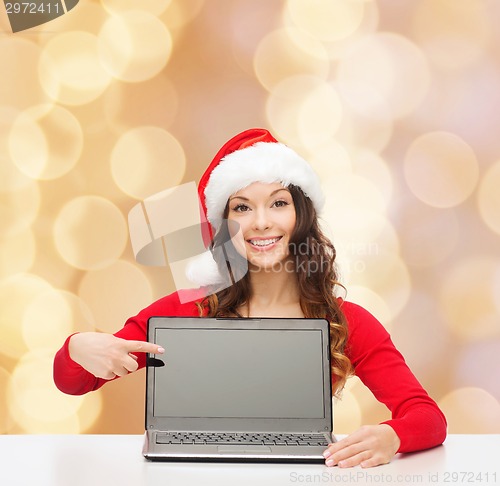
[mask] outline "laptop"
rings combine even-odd
[[[332,433],[332,411],[331,380],[328,321],[324,319],[151,317],[148,322],[148,340],[166,348],[163,355],[148,355],[146,365],[146,428],[143,454],[148,460],[185,461],[324,462],[323,452],[335,439]]]

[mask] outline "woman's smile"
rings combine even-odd
[[[273,249],[276,247],[276,243],[282,239],[282,235],[277,237],[254,237],[247,240],[251,248],[258,251],[268,251]]]

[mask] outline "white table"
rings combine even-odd
[[[138,435],[2,435],[0,439],[0,485],[5,486],[132,486],[197,485],[231,486],[248,485],[266,486],[326,484],[349,485],[376,485],[381,484],[412,485],[474,485],[487,486],[500,483],[500,435],[449,435],[444,445],[430,450],[408,454],[398,454],[390,464],[368,469],[357,467],[348,469],[328,468],[324,465],[290,464],[187,463],[151,463],[142,458],[143,437]]]

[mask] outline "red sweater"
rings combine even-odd
[[[345,300],[342,304],[342,310],[348,322],[349,336],[345,353],[354,366],[355,373],[372,392],[377,400],[385,404],[391,412],[393,418],[383,423],[389,424],[399,436],[401,443],[398,452],[407,452],[425,449],[441,444],[446,438],[446,418],[436,404],[422,387],[406,364],[402,356],[393,344],[388,333],[378,320],[363,308]],[[193,301],[182,304],[176,292],[155,302],[127,321],[122,329],[114,334],[119,338],[146,341],[148,318],[152,316],[199,316],[198,309]],[[69,337],[54,358],[54,380],[57,387],[65,393],[79,395],[98,389],[109,380],[97,378],[71,359],[68,348]],[[145,353],[139,353],[138,360],[140,369],[145,366]]]

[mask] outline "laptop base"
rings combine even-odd
[[[223,445],[189,445],[188,449],[184,446],[161,444],[155,442],[155,433],[150,434],[146,433],[144,441],[143,455],[148,461],[165,462],[267,462],[292,463],[324,463],[323,451],[327,448],[324,446],[277,446]],[[332,442],[336,441],[334,436]]]

